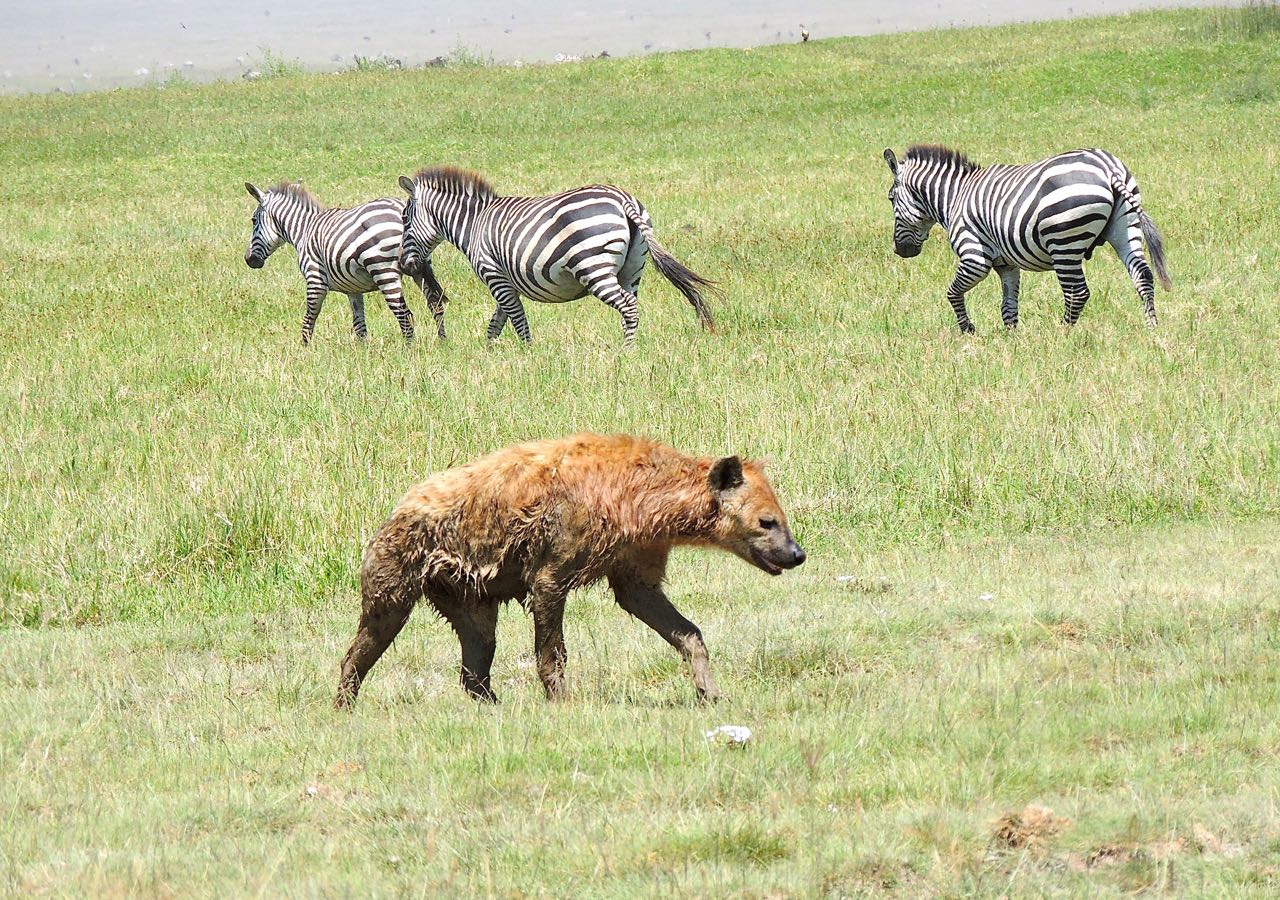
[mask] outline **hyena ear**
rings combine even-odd
[[[244,185],[249,194],[257,201],[260,203],[262,202],[262,195],[259,189],[255,187],[252,183],[246,181]]]
[[[401,175],[398,180],[399,185],[412,196],[414,189],[413,181],[408,176]]]
[[[713,493],[720,494],[734,489],[744,484],[744,479],[741,461],[737,455],[722,458],[716,461],[711,467],[708,478],[709,485]]]
[[[898,164],[896,156],[891,148],[885,148],[883,152],[883,156],[891,172],[896,176],[898,167]]]

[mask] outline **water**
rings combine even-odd
[[[320,71],[351,67],[355,56],[389,55],[413,66],[460,49],[497,62],[553,60],[556,56],[617,55],[708,47],[743,47],[800,40],[802,25],[814,38],[1114,13],[1144,8],[1198,6],[1213,0],[1072,0],[1068,3],[1033,0],[886,2],[879,0],[606,0],[592,5],[559,0],[472,0],[466,3],[414,3],[403,0],[229,0],[186,2],[175,0],[0,0],[0,92],[85,91],[184,76],[195,81],[240,77],[263,64],[264,51]]]

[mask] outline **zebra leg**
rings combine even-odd
[[[638,299],[636,295],[622,288],[614,272],[606,270],[604,272],[584,281],[584,286],[595,296],[607,305],[617,310],[622,318],[624,345],[633,345],[638,325]]]
[[[363,294],[355,293],[347,294],[351,306],[354,337],[364,341],[367,337],[364,298]]]
[[[389,309],[397,320],[405,340],[410,342],[414,336],[414,320],[413,315],[404,299],[400,270],[394,266],[370,272]]]
[[[523,305],[517,292],[505,279],[495,276],[491,276],[485,279],[498,307],[489,325],[488,338],[493,341],[499,336],[506,319],[510,320],[519,337],[527,343],[531,342],[531,334]]]
[[[421,277],[413,279],[423,293],[436,325],[438,338],[442,340],[446,337],[445,331],[444,314],[445,310],[443,292],[434,291]]]
[[[996,270],[1002,284],[1002,300],[1001,313],[1004,324],[1009,330],[1017,327],[1019,315],[1020,271],[1017,267],[999,266]]]
[[[1112,247],[1125,266],[1143,304],[1146,323],[1150,328],[1158,325],[1154,301],[1154,278],[1142,248],[1142,235],[1135,215],[1115,216],[1104,235],[1105,239]]]
[[[970,334],[977,332],[969,318],[965,301],[965,295],[988,275],[991,267],[989,263],[980,259],[963,259],[946,294],[956,316],[958,326],[963,333]]]
[[[487,334],[490,341],[496,340],[501,333],[506,324],[508,318],[507,315],[500,306],[496,306],[490,321]]]
[[[303,345],[309,344],[326,295],[328,292],[326,286],[308,281],[307,292],[306,308],[302,324],[302,341]]]
[[[1083,271],[1082,263],[1079,259],[1055,265],[1055,271],[1064,295],[1064,324],[1071,326],[1076,323],[1090,295]]]

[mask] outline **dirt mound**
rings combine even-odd
[[[1020,812],[1007,813],[996,821],[992,840],[999,846],[1008,849],[1036,849],[1044,846],[1048,839],[1061,832],[1070,824],[1070,820],[1055,815],[1051,809],[1037,804],[1028,804]]]

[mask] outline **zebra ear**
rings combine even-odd
[[[262,198],[261,192],[252,183],[245,181],[245,187],[250,195],[261,204]]]
[[[401,175],[398,180],[399,185],[412,196],[414,191],[414,183],[408,176]]]
[[[891,172],[896,176],[898,165],[896,156],[891,148],[886,148],[883,152],[883,156]]]

